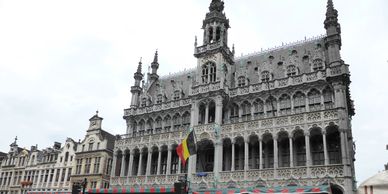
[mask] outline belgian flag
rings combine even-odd
[[[183,166],[185,166],[187,160],[191,155],[195,155],[196,153],[196,147],[194,130],[192,130],[183,140],[181,144],[178,145],[176,149],[177,153],[177,154],[180,158],[182,162]]]

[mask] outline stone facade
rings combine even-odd
[[[89,120],[90,124],[84,139],[79,143],[75,151],[75,162],[74,160],[71,176],[71,183],[79,182],[83,182],[86,177],[87,180],[87,188],[108,188],[110,179],[110,173],[112,166],[112,158],[113,148],[115,137],[111,134],[105,131],[101,128],[103,118],[99,117],[97,113]]]
[[[160,77],[156,74],[159,67],[157,52],[151,66],[152,70],[145,79],[141,72],[142,66],[141,61],[134,76],[135,84],[131,88],[132,98],[130,108],[124,110],[124,118],[127,124],[127,132],[115,141],[111,185],[116,187],[133,186],[170,186],[186,173],[193,191],[211,188],[255,187],[262,186],[269,187],[293,185],[306,186],[315,186],[329,183],[333,193],[355,194],[354,148],[350,121],[354,111],[349,89],[350,79],[349,66],[340,57],[341,41],[341,33],[338,21],[338,12],[334,8],[332,1],[328,0],[325,23],[326,35],[320,36],[245,56],[234,58],[234,48],[228,48],[228,37],[229,21],[223,12],[224,4],[221,0],[212,0],[209,10],[203,22],[204,37],[201,46],[195,41],[194,56],[198,59],[195,69],[164,77]],[[195,130],[198,153],[190,158],[186,169],[182,166],[175,149],[190,129]],[[208,176],[197,176],[197,172],[206,172]]]
[[[48,192],[71,192],[73,183],[83,181],[86,177],[88,181],[87,188],[109,188],[110,172],[112,165],[112,154],[115,137],[111,134],[101,129],[102,118],[96,114],[90,120],[90,125],[83,141],[77,142],[70,138],[67,138],[63,145],[57,142],[51,147],[45,149],[39,150],[37,146],[31,146],[30,150],[18,147],[16,140],[10,146],[10,152],[0,154],[0,194],[16,194]]]
[[[53,146],[42,150],[38,150],[37,146],[31,146],[30,150],[18,147],[15,138],[15,142],[11,144],[11,148],[2,163],[0,170],[0,193],[9,194],[7,193],[13,194],[31,192],[70,192],[70,174],[72,166],[72,161],[74,157],[74,148],[76,144],[72,139],[68,138],[65,143],[65,147],[61,147],[61,143],[56,142]]]

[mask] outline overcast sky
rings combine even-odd
[[[195,34],[202,41],[202,22],[211,0],[166,0],[110,1],[92,0],[40,1],[0,0],[0,151],[8,152],[10,144],[17,135],[19,146],[28,148],[36,143],[41,149],[52,145],[54,141],[64,142],[67,136],[77,140],[83,138],[89,123],[88,119],[98,110],[104,119],[102,128],[114,134],[124,134],[126,129],[125,123],[122,117],[124,108],[128,108],[130,103],[130,87],[133,83],[133,75],[140,57],[143,57],[144,71],[152,61],[155,50],[159,50],[160,75],[164,75],[196,66],[196,60],[193,56]],[[387,121],[388,117],[388,77],[388,0],[334,0],[335,6],[339,13],[339,19],[342,29],[342,58],[351,68],[351,95],[355,102],[356,114],[352,122],[354,138],[356,142],[356,175],[359,183],[383,169],[383,164],[388,163],[388,153],[385,149],[388,139]],[[294,41],[326,33],[323,24],[327,0],[225,0],[225,12],[230,21],[229,44],[235,43],[237,56]]]

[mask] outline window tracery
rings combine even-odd
[[[297,67],[294,65],[289,65],[287,68],[287,76],[290,77],[298,75],[297,74]]]
[[[323,68],[324,68],[322,59],[315,59],[313,62],[313,71],[323,70]]]
[[[246,80],[244,76],[240,76],[238,79],[238,87],[244,87],[246,84]]]
[[[261,80],[262,82],[266,82],[270,81],[270,73],[267,71],[263,71],[261,74]]]
[[[296,113],[300,113],[305,112],[306,102],[305,95],[303,93],[299,92],[298,92],[293,96],[294,104],[294,112]]]

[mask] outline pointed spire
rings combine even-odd
[[[153,64],[154,63],[158,63],[158,52],[157,48],[154,56]]]
[[[328,0],[327,5],[327,10],[326,15],[327,19],[329,17],[338,17],[338,13],[336,9],[335,10],[333,2],[332,0]]]
[[[195,36],[195,41],[194,46],[197,47],[197,36]]]
[[[138,64],[137,73],[141,73],[142,69],[142,57],[140,57],[140,60]]]
[[[224,2],[220,0],[212,0],[212,1],[209,7],[209,11],[211,12],[215,11],[222,12],[224,9]]]

